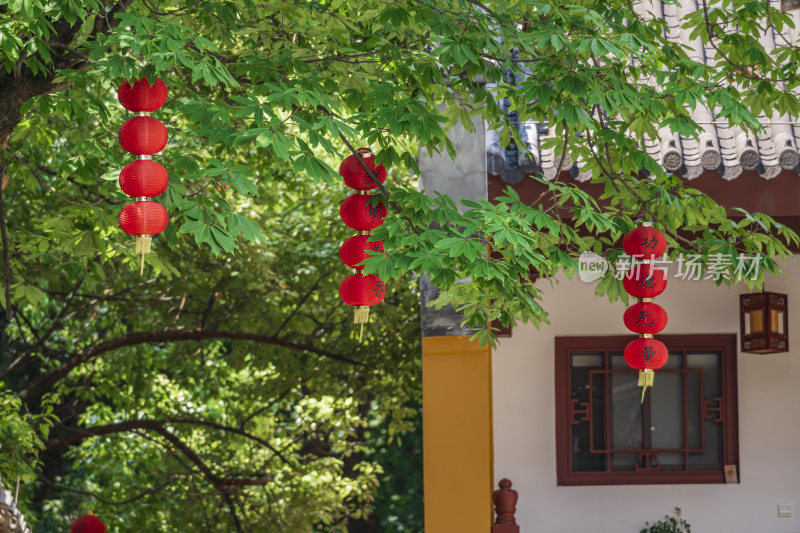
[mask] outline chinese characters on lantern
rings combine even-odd
[[[340,216],[345,225],[357,231],[356,235],[347,239],[340,247],[340,257],[345,264],[354,269],[354,273],[343,280],[339,289],[340,297],[344,303],[355,307],[354,323],[362,325],[359,340],[363,335],[363,327],[369,317],[369,307],[382,301],[385,295],[385,284],[377,275],[364,275],[360,273],[364,266],[359,264],[371,255],[366,251],[385,253],[382,241],[369,241],[372,230],[381,225],[386,214],[386,207],[381,201],[375,202],[370,191],[386,181],[387,173],[383,165],[375,166],[374,156],[368,148],[357,149],[358,154],[347,157],[340,165],[339,173],[344,179],[346,185],[358,191],[344,200],[340,209]]]
[[[624,349],[624,359],[629,366],[639,371],[638,387],[642,387],[642,403],[645,396],[646,388],[654,384],[654,371],[664,366],[668,357],[668,350],[663,343],[653,338],[654,334],[661,332],[667,324],[667,313],[662,307],[652,302],[652,299],[662,293],[666,287],[666,273],[653,263],[665,252],[667,244],[665,237],[661,232],[645,224],[626,234],[623,240],[623,248],[626,254],[644,262],[632,266],[623,278],[623,286],[626,292],[638,299],[638,302],[628,307],[622,317],[627,329],[639,334],[639,338],[630,342]]]
[[[136,160],[126,165],[121,171],[119,179],[121,190],[137,200],[133,203],[125,206],[119,216],[119,223],[122,230],[131,235],[136,236],[136,253],[141,255],[141,272],[143,272],[144,256],[151,251],[152,236],[163,231],[168,226],[168,214],[164,207],[149,199],[163,193],[168,185],[168,172],[163,166],[152,160],[152,155],[162,151],[166,145],[168,137],[167,130],[163,123],[149,116],[151,112],[160,108],[166,102],[167,90],[161,79],[151,84],[147,78],[141,78],[131,85],[126,80],[118,90],[118,99],[126,109],[137,114],[122,125],[119,134],[119,143],[124,150],[137,156]]]

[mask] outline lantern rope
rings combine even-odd
[[[652,387],[654,384],[654,371],[649,369],[639,370],[637,387],[638,386],[642,388],[642,393],[640,403],[643,404],[646,392],[648,387]],[[642,227],[652,227],[652,221],[647,220],[642,223]],[[640,335],[645,338],[653,338],[653,335]],[[644,260],[643,263],[647,264],[651,264],[650,260]]]

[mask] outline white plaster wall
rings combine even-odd
[[[553,288],[547,280],[538,281],[552,324],[539,330],[529,325],[515,327],[512,338],[501,339],[493,357],[494,473],[496,482],[507,476],[519,494],[517,521],[523,533],[638,533],[646,521],[658,520],[678,506],[695,533],[800,533],[800,259],[794,257],[784,268],[788,276],[768,280],[766,290],[788,293],[790,353],[770,355],[738,354],[740,484],[597,486],[556,486],[554,382],[554,336],[629,334],[622,322],[624,304],[594,297],[595,284],[562,278]],[[666,291],[655,300],[668,311],[669,323],[664,333],[739,333],[738,295],[748,291],[745,286],[718,287],[709,281],[681,281],[671,271]],[[791,503],[793,518],[777,518],[777,503]]]

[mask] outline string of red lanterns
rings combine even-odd
[[[381,302],[385,296],[385,283],[375,274],[364,275],[360,272],[364,268],[359,264],[369,256],[367,250],[385,253],[382,241],[369,241],[372,230],[382,224],[386,214],[386,206],[381,202],[373,203],[370,191],[378,186],[354,154],[344,159],[339,168],[339,173],[344,179],[345,184],[357,192],[344,200],[340,208],[340,216],[345,225],[357,231],[356,235],[346,240],[340,247],[340,257],[345,264],[354,269],[354,273],[343,280],[339,288],[339,296],[344,303],[355,307],[354,323],[361,326],[359,342],[363,336],[363,328],[369,317],[369,307]],[[374,156],[369,148],[361,148],[356,151],[363,162],[372,172],[379,183],[384,183],[388,173],[382,164],[376,167]]]
[[[144,255],[151,252],[152,236],[163,231],[168,226],[168,215],[165,207],[149,199],[163,193],[168,185],[168,172],[162,165],[152,160],[152,155],[162,151],[166,145],[168,138],[167,130],[163,123],[149,116],[151,112],[161,108],[166,101],[167,89],[163,82],[158,80],[151,84],[146,78],[140,78],[131,86],[127,80],[118,89],[118,101],[128,110],[137,114],[122,125],[119,132],[119,143],[124,150],[137,156],[136,160],[126,165],[121,171],[119,180],[120,186],[124,193],[136,199],[134,203],[125,206],[119,216],[119,225],[123,231],[136,237],[136,253],[141,255],[141,273],[144,266]]]
[[[668,349],[662,342],[654,339],[653,335],[662,331],[666,326],[668,318],[666,311],[651,300],[664,291],[667,283],[664,271],[653,266],[652,261],[660,257],[666,251],[667,243],[664,234],[650,226],[650,222],[627,233],[623,239],[623,249],[627,255],[643,263],[634,265],[623,278],[623,287],[627,293],[638,299],[638,302],[628,307],[622,317],[627,329],[639,334],[639,338],[628,343],[624,350],[624,359],[630,367],[639,371],[638,386],[642,388],[642,403],[646,391],[654,382],[654,371],[664,366],[668,358]]]
[[[74,521],[70,529],[70,533],[106,533],[106,527],[104,523],[91,512],[89,514],[80,517]]]

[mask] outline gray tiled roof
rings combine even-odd
[[[692,118],[703,128],[698,139],[688,138],[664,128],[660,130],[658,139],[644,139],[644,148],[666,171],[678,174],[690,180],[698,177],[706,171],[716,171],[726,180],[736,179],[745,170],[754,170],[764,179],[772,179],[785,170],[800,172],[800,117],[774,115],[769,117],[762,115],[757,118],[766,127],[759,135],[755,136],[737,127],[729,128],[725,119],[715,119],[713,113],[706,108],[698,106],[692,111]],[[570,156],[554,158],[553,149],[540,150],[541,141],[551,134],[546,127],[536,123],[525,123],[520,126],[520,132],[528,147],[528,151],[520,150],[518,154],[500,147],[497,132],[488,131],[486,141],[488,170],[490,174],[499,175],[508,183],[514,184],[527,174],[539,172],[547,179],[552,179],[561,171],[569,171],[577,181],[587,181],[592,177],[581,170],[581,162],[572,160]],[[704,46],[699,37],[690,39],[690,30],[682,28],[680,22],[684,16],[701,8],[697,0],[683,0],[680,5],[654,0],[636,0],[634,7],[644,17],[658,17],[667,20],[669,39],[689,46],[692,59],[713,65],[714,52],[710,47]],[[784,7],[795,21],[796,29],[780,35],[770,28],[760,40],[767,51],[785,43],[784,39],[800,44],[800,9],[784,0]],[[781,9],[781,0],[770,0],[774,8]]]

